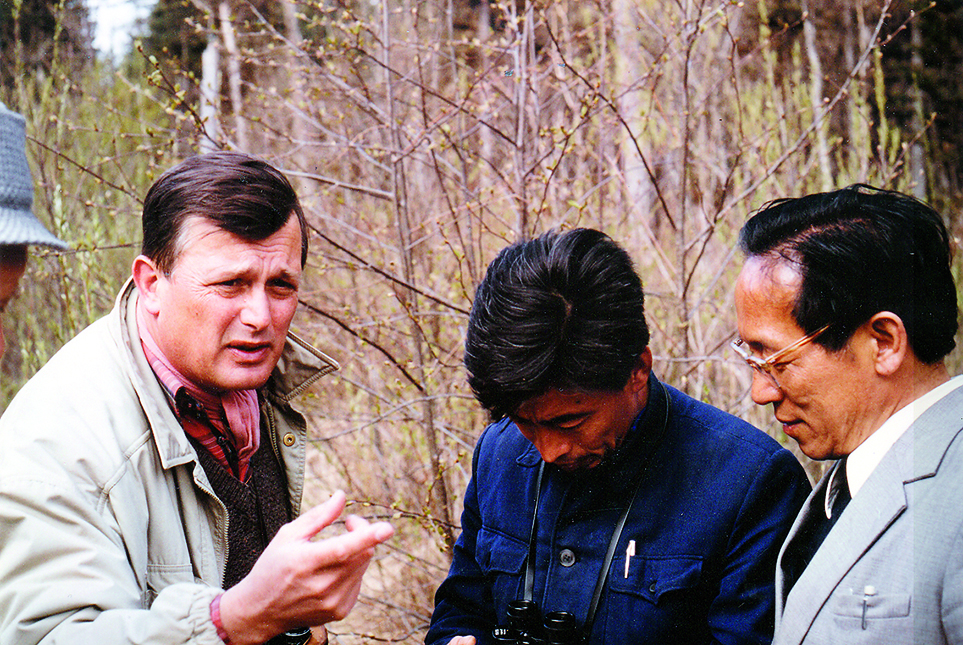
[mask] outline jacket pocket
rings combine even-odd
[[[519,574],[525,561],[528,551],[528,545],[521,541],[498,532],[482,527],[478,534],[476,552],[476,560],[484,573],[489,574],[494,573]]]
[[[833,598],[833,613],[838,616],[862,619],[864,615],[864,599],[865,601],[865,619],[899,618],[909,616],[911,604],[911,596],[907,594],[896,594],[865,596],[857,594],[835,594]]]
[[[522,597],[523,591],[522,578],[529,547],[527,543],[484,527],[478,533],[476,545],[476,562],[485,576],[491,588],[495,614],[499,623],[504,624],[508,602]]]
[[[613,562],[610,572],[610,583],[613,591],[638,596],[654,604],[658,603],[665,594],[697,587],[701,579],[702,560],[701,556],[673,556],[669,557],[631,557],[627,576],[625,575],[624,557]]]
[[[630,559],[627,575],[624,557],[615,559],[609,572],[608,591],[600,608],[599,618],[604,626],[604,641],[615,643],[705,643],[710,641],[705,618],[707,610],[706,594],[702,577],[702,557],[682,555],[660,557],[634,556]]]
[[[145,591],[145,596],[142,601],[145,609],[151,606],[159,593],[168,586],[182,582],[196,582],[192,565],[188,564],[174,565],[147,564],[147,587]]]
[[[914,618],[911,614],[911,594],[881,594],[870,596],[840,593],[832,596],[829,602],[833,616],[831,621],[823,621],[828,625],[832,625],[830,633],[844,634],[846,645],[876,645],[881,642],[896,643],[931,642],[918,640],[919,636],[914,640]]]

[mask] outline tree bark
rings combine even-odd
[[[242,83],[240,63],[240,55],[233,26],[230,6],[228,0],[222,0],[219,4],[219,18],[222,38],[227,52],[227,63],[229,87],[235,124],[235,135],[238,147],[244,151],[249,151],[249,145],[246,124],[243,118],[242,89]]]

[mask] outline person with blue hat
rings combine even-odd
[[[25,273],[28,245],[38,245],[61,250],[69,248],[64,243],[48,231],[32,212],[33,194],[33,184],[25,150],[26,138],[24,117],[10,110],[0,101],[0,314],[2,314],[15,292],[20,278]],[[0,356],[5,348],[3,333],[0,326]]]

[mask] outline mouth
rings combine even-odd
[[[783,432],[788,436],[795,438],[795,434],[794,433],[797,428],[801,426],[802,422],[797,420],[793,421],[786,421],[782,420],[777,417],[777,421],[778,421],[782,424]]]
[[[603,459],[597,455],[591,454],[579,458],[564,460],[556,460],[553,465],[566,472],[572,472],[582,470],[586,470],[596,467]]]
[[[267,342],[258,343],[246,342],[236,342],[228,344],[228,349],[242,362],[249,362],[253,363],[262,361],[271,352],[271,344]]]

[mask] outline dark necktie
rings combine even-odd
[[[846,462],[845,457],[838,465],[829,490],[829,504],[831,511],[831,517],[827,518],[823,511],[824,505],[820,502],[817,508],[801,527],[784,557],[784,568],[786,572],[787,593],[799,578],[812,559],[827,535],[851,499],[846,472]]]

